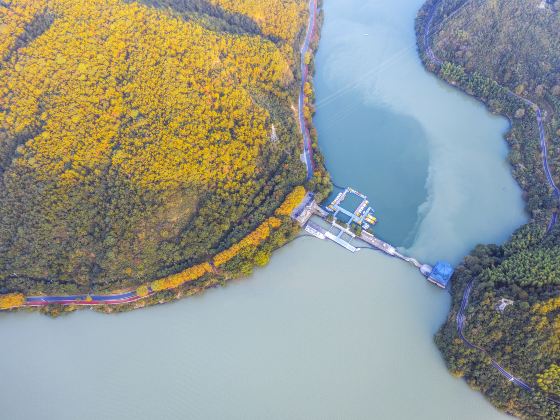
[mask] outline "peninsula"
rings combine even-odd
[[[317,150],[315,134],[308,129],[312,113],[312,89],[308,74],[318,39],[317,0],[261,1],[257,0],[196,2],[156,1],[41,1],[19,0],[0,4],[2,22],[0,88],[3,100],[0,112],[0,308],[43,307],[52,314],[82,306],[118,306],[121,311],[194,293],[251,272],[253,266],[266,264],[271,252],[293,236],[298,228],[289,216],[305,194],[305,187],[325,196],[331,186]]]

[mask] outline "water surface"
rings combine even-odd
[[[73,419],[299,419],[349,418],[354,419],[444,419],[503,418],[480,395],[449,375],[431,337],[447,316],[450,295],[428,284],[412,267],[370,250],[352,254],[337,246],[311,238],[301,238],[277,252],[268,266],[249,278],[180,302],[115,316],[105,316],[86,311],[54,320],[35,314],[0,314],[0,417],[12,420],[42,418]],[[502,137],[507,122],[489,115],[481,105],[439,82],[422,69],[414,47],[413,18],[422,0],[325,0],[326,17],[315,78],[318,107],[316,122],[330,171],[338,184],[349,184],[369,195],[380,219],[378,233],[428,263],[443,257],[455,263],[478,242],[499,242],[524,221],[522,201],[505,162],[506,148]]]

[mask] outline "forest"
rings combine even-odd
[[[420,11],[417,20],[418,45],[426,67],[446,81],[484,102],[490,111],[508,117],[512,126],[506,136],[513,175],[522,188],[530,221],[518,229],[506,243],[499,245],[478,245],[456,270],[452,285],[453,304],[447,321],[436,336],[436,341],[452,373],[467,380],[472,387],[483,392],[490,401],[504,411],[522,418],[560,418],[560,382],[560,226],[555,222],[559,207],[559,198],[549,184],[543,167],[536,111],[523,98],[535,103],[542,111],[550,171],[555,184],[560,185],[560,15],[555,2],[500,0],[495,1],[429,0]],[[466,316],[464,335],[474,344],[486,350],[487,355],[464,344],[457,332],[456,318],[467,284],[473,284]],[[490,357],[497,361],[515,376],[526,382],[534,391],[528,391],[514,385],[492,367]],[[434,15],[432,30],[428,38],[433,51],[443,64],[438,66],[427,57],[424,30],[433,11]]]
[[[262,226],[278,225],[274,213],[305,180],[305,167],[300,160],[301,142],[295,114],[299,74],[298,51],[307,18],[307,2],[299,0],[246,0],[233,2],[218,0],[13,0],[0,4],[0,293],[12,297],[19,293],[99,293],[135,287],[184,272],[189,266],[207,273],[209,257],[223,253]],[[235,254],[223,265],[237,273]],[[263,255],[250,255],[263,263],[270,248]],[[271,138],[273,124],[277,135]]]

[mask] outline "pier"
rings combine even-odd
[[[370,245],[374,248],[379,250],[383,252],[388,255],[401,259],[411,264],[421,271],[426,272],[431,272],[432,268],[429,264],[423,264],[419,263],[416,259],[404,255],[397,251],[397,249],[391,245],[374,236],[374,235],[367,232],[362,232],[360,239]]]
[[[328,239],[343,247],[353,253],[360,250],[360,248],[354,246],[341,237],[347,232],[342,231],[342,230],[335,234],[327,230],[311,221],[308,221],[305,225],[305,231],[322,240]]]
[[[366,196],[348,187],[343,193],[339,193],[333,202],[328,206],[326,210],[317,204],[312,193],[308,193],[300,205],[292,214],[292,218],[298,222],[306,232],[321,240],[329,240],[353,253],[363,248],[368,248],[378,250],[389,256],[398,258],[414,266],[430,282],[442,288],[446,288],[453,273],[453,268],[446,262],[438,261],[434,266],[420,262],[416,259],[403,254],[390,244],[380,239],[373,234],[372,229],[377,220],[373,215],[373,209],[368,206],[369,202]],[[313,216],[317,216],[329,223],[330,229],[325,228],[309,219]],[[364,247],[354,245],[355,241],[363,243]],[[346,202],[351,202],[350,207],[343,207]]]

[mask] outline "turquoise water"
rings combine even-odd
[[[12,420],[42,418],[73,419],[339,419],[491,419],[504,417],[462,381],[449,375],[431,337],[446,318],[450,295],[428,284],[418,272],[404,263],[367,250],[352,254],[333,244],[303,237],[275,253],[270,264],[249,278],[172,304],[111,316],[85,311],[55,320],[35,314],[0,314],[0,417]],[[329,168],[338,185],[350,185],[368,195],[379,219],[378,233],[426,263],[443,257],[455,263],[478,242],[500,242],[525,220],[520,192],[511,178],[506,162],[506,148],[502,136],[507,127],[505,120],[490,116],[481,105],[427,75],[419,62],[414,45],[413,18],[422,0],[325,0],[325,22],[315,79],[318,108],[316,123]]]

